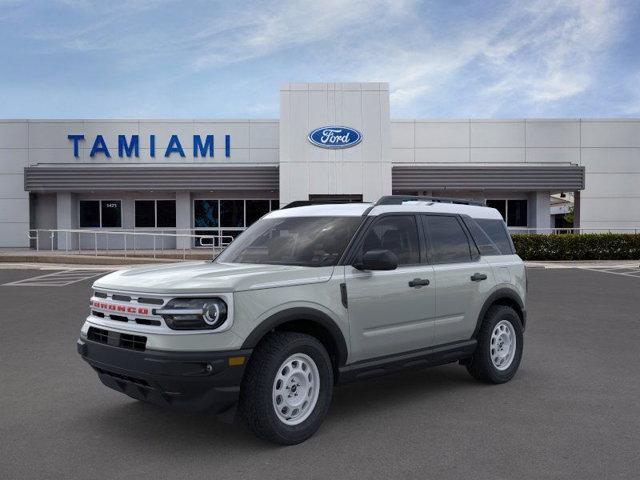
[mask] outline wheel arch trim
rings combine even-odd
[[[342,366],[346,364],[348,353],[347,343],[341,330],[333,319],[325,313],[316,309],[308,307],[293,307],[274,313],[261,322],[246,338],[242,345],[241,349],[255,348],[262,338],[271,331],[285,324],[293,322],[309,322],[316,325],[326,331],[330,336],[336,348],[338,366]]]
[[[473,333],[472,338],[476,338],[483,320],[490,307],[495,304],[500,304],[500,300],[506,300],[515,303],[518,307],[519,311],[517,312],[522,322],[523,329],[525,328],[526,322],[526,312],[524,304],[518,293],[510,288],[501,288],[491,293],[484,303],[480,311],[477,319],[476,326]]]

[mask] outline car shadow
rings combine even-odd
[[[122,397],[122,402],[110,407],[101,407],[99,413],[91,412],[91,425],[105,434],[133,444],[144,443],[146,448],[170,448],[175,451],[185,450],[194,455],[200,454],[209,455],[219,449],[226,451],[230,448],[266,450],[280,447],[256,438],[238,418],[233,424],[222,422],[216,415],[187,412],[165,408]],[[361,416],[367,416],[402,412],[404,407],[416,402],[440,400],[453,390],[476,388],[483,386],[471,378],[463,367],[450,365],[436,368],[411,370],[337,386],[334,390],[332,405],[321,432],[344,428]]]

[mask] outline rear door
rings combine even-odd
[[[435,343],[439,345],[468,339],[472,336],[482,304],[494,282],[493,273],[489,265],[482,260],[476,246],[459,217],[455,215],[423,215],[422,220],[428,243],[429,261],[433,264],[436,284],[436,302]]]
[[[356,361],[424,348],[432,345],[434,340],[435,291],[433,287],[434,279],[433,267],[426,264],[426,246],[419,236],[419,216],[412,214],[394,214],[377,217],[364,234],[358,245],[355,255],[356,260],[367,250],[384,249],[392,251],[398,258],[399,264],[397,269],[389,271],[361,271],[348,264],[345,268],[351,340],[351,360]]]

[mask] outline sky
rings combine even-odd
[[[366,81],[389,82],[392,118],[445,118],[640,117],[640,0],[621,0],[433,1],[387,0],[241,1],[105,0],[0,0],[0,118],[279,118],[279,86],[289,82],[313,82]]]

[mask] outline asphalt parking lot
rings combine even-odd
[[[562,479],[636,479],[640,470],[640,277],[577,269],[529,270],[529,317],[522,368],[512,382],[497,387],[478,384],[458,365],[406,372],[337,388],[330,413],[318,434],[299,446],[279,447],[258,440],[243,426],[220,423],[215,417],[202,417],[146,405],[107,389],[76,353],[75,342],[85,313],[92,278],[61,286],[18,284],[0,287],[0,479],[41,478],[133,478],[166,479],[208,478],[317,479],[369,478]],[[0,270],[0,285],[51,273],[38,270]]]

